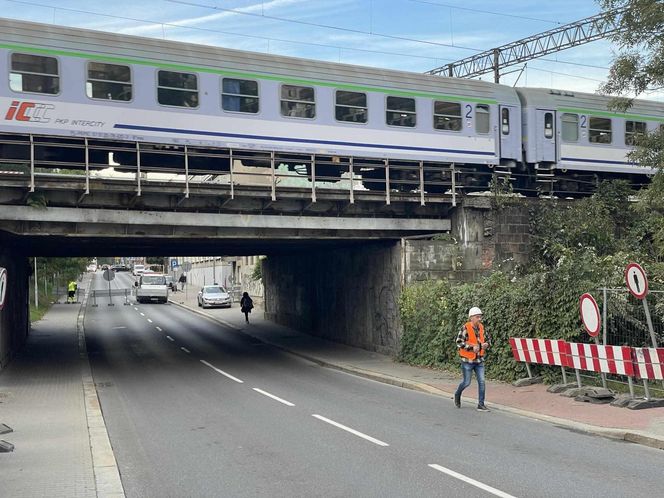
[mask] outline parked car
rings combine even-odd
[[[173,276],[167,275],[166,277],[166,281],[167,285],[170,290],[170,291],[175,292],[177,291],[177,284]]]
[[[209,286],[204,286],[199,292],[197,297],[198,301],[198,306],[203,308],[212,307],[231,307],[232,303],[231,297],[224,287],[217,285],[211,285]]]

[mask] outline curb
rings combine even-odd
[[[410,381],[346,364],[334,363],[267,341],[263,337],[258,337],[228,322],[212,316],[204,312],[181,303],[170,301],[174,304],[225,326],[229,327],[238,332],[283,351],[307,360],[320,366],[344,372],[386,384],[451,399],[454,394],[420,382]],[[664,450],[664,439],[641,433],[620,429],[605,428],[579,422],[572,421],[495,403],[486,403],[493,409],[523,417],[537,420],[568,429],[590,435],[599,436],[609,439],[623,441]],[[468,396],[469,401],[475,399]]]
[[[116,461],[106,427],[91,369],[87,352],[84,324],[90,285],[87,289],[77,316],[77,327],[79,350],[79,354],[81,361],[81,372],[90,447],[92,458],[96,492],[96,497],[121,498],[126,498]]]

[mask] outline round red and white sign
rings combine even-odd
[[[585,292],[580,299],[580,312],[582,321],[589,335],[592,337],[598,337],[601,326],[601,319],[598,306],[595,300],[591,294]]]
[[[638,263],[630,263],[625,270],[625,278],[627,286],[631,294],[638,299],[644,299],[648,293],[648,282],[645,271],[643,269]]]
[[[7,283],[7,269],[0,267],[0,310],[2,310],[5,304],[7,289],[8,284]]]

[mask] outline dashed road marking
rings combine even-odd
[[[188,348],[183,347],[179,348],[186,353],[189,354],[190,354],[190,350],[186,349]]]
[[[346,431],[380,446],[386,447],[390,445],[389,444],[372,437],[339,423],[317,414],[312,414],[312,416],[322,421]]]
[[[171,341],[173,342],[176,340],[170,336],[167,335],[166,338]]]
[[[429,464],[428,466],[450,476],[472,485],[487,492],[499,497],[504,498],[515,498],[514,496],[504,492],[485,484],[468,477],[464,475],[451,470],[439,465],[435,464]]]
[[[294,404],[288,401],[278,397],[265,391],[258,388],[253,388],[253,390],[268,397],[281,403],[291,407],[295,406]]]
[[[204,360],[200,360],[200,362],[214,370],[219,373],[234,381],[239,383],[243,383],[243,381],[238,378],[233,376],[214,366]]]
[[[161,333],[162,329],[158,326],[156,326],[156,330],[160,331]]]
[[[140,313],[141,316],[145,316],[145,314],[141,312]]]
[[[147,320],[149,323],[153,323],[153,321],[152,320],[148,318]]]

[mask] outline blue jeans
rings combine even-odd
[[[475,371],[476,378],[478,383],[479,393],[478,405],[484,405],[485,397],[485,386],[484,363],[474,363],[462,362],[461,365],[463,375],[463,379],[457,388],[456,395],[460,397],[462,392],[471,384],[472,371]]]

